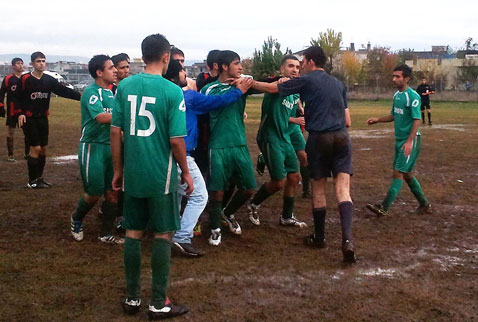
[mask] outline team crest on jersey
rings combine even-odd
[[[37,92],[33,92],[30,97],[31,100],[42,99],[47,99],[48,97],[48,93]]]
[[[10,89],[12,90],[10,91],[15,91],[17,87],[17,85],[12,85]]]
[[[420,103],[418,99],[415,99],[412,103],[412,107],[418,107]]]
[[[93,105],[94,104],[98,101],[98,97],[96,95],[92,95],[89,100],[89,104]]]

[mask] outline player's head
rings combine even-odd
[[[412,76],[412,69],[408,66],[404,64],[403,64],[394,68],[393,73],[393,80],[392,78],[393,83],[399,90],[405,88],[410,80]]]
[[[106,55],[96,55],[88,62],[88,69],[91,76],[96,80],[100,79],[104,81],[105,83],[109,84],[113,84],[116,80],[116,73],[117,71],[110,57]]]
[[[427,81],[425,77],[424,76],[421,80],[421,82],[424,86],[425,85]]]
[[[13,69],[16,72],[21,72],[23,71],[23,67],[24,63],[22,59],[17,57],[18,58],[13,58],[11,62]]]
[[[302,69],[303,67],[305,73],[307,73],[315,69],[316,68],[324,68],[327,60],[327,57],[322,47],[318,46],[311,46],[304,51],[304,59],[302,63]]]
[[[130,60],[129,56],[125,53],[121,53],[111,57],[111,59],[114,65],[117,70],[117,81],[119,82],[123,79],[128,77],[130,72]]]
[[[164,77],[177,85],[181,87],[183,87],[187,86],[186,73],[184,69],[179,62],[175,60],[171,60],[169,64],[168,69]]]
[[[164,36],[160,34],[155,34],[148,36],[143,40],[141,45],[142,53],[142,58],[146,65],[156,63],[160,63],[164,64],[163,75],[167,70],[170,58],[170,44],[168,40]]]
[[[31,63],[34,69],[41,72],[45,71],[46,67],[46,59],[45,55],[41,52],[38,51],[31,54]]]
[[[184,67],[185,61],[185,56],[183,51],[178,48],[174,46],[171,49],[171,59],[174,60],[178,61],[181,65],[183,67]]]
[[[228,50],[224,50],[220,52],[219,59],[219,67],[220,73],[229,78],[239,78],[242,73],[243,69],[242,65],[240,61],[240,56],[233,51]]]
[[[292,55],[285,55],[282,57],[280,71],[283,76],[293,78],[299,76],[300,67],[300,63],[298,58],[296,56]]]
[[[212,50],[208,53],[207,57],[206,62],[211,74],[213,77],[218,75],[219,73],[219,62],[220,50]]]

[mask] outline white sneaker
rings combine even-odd
[[[281,216],[280,220],[280,224],[286,226],[294,226],[302,228],[308,227],[306,226],[308,225],[304,222],[297,220],[297,219],[293,214],[292,217],[288,218],[284,218]]]
[[[242,230],[234,215],[229,216],[229,217],[224,214],[224,209],[221,213],[221,217],[224,222],[228,225],[229,229],[232,233],[236,235],[240,235],[242,234]]]
[[[98,237],[101,242],[111,244],[124,244],[124,239],[122,238],[117,237],[111,234],[107,234],[107,235]]]
[[[217,246],[221,244],[221,229],[219,228],[215,229],[212,229],[211,231],[211,235],[208,240],[210,245],[215,246]]]
[[[260,208],[260,205],[256,205],[249,201],[247,205],[248,212],[249,216],[249,221],[250,219],[251,223],[257,226],[260,225],[260,221],[258,213],[258,209]]]
[[[74,217],[70,217],[71,234],[76,241],[82,241],[84,236],[83,232],[82,223],[81,221],[77,221],[72,218]]]

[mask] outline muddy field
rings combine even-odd
[[[392,123],[369,128],[365,124],[366,117],[384,115],[390,112],[390,101],[351,101],[355,175],[352,180],[352,196],[354,200],[354,240],[358,261],[351,267],[344,267],[341,261],[339,220],[335,202],[331,202],[328,208],[326,233],[328,248],[321,250],[305,248],[301,240],[311,229],[287,228],[279,226],[281,195],[270,198],[260,210],[263,225],[256,227],[249,223],[244,207],[237,215],[243,227],[243,234],[240,238],[224,232],[222,246],[215,248],[207,244],[207,233],[194,239],[194,244],[208,252],[205,257],[197,259],[173,257],[170,294],[172,300],[189,305],[192,312],[176,321],[478,321],[478,210],[476,194],[478,178],[478,103],[432,103],[434,125],[422,128],[422,150],[415,172],[433,206],[433,215],[416,216],[413,212],[417,205],[406,184],[387,218],[377,218],[365,209],[365,204],[382,200],[391,182],[393,151]],[[16,131],[15,163],[6,162],[5,127],[0,128],[0,294],[0,321],[130,321],[147,320],[146,305],[137,317],[123,317],[120,305],[124,292],[122,246],[103,245],[97,241],[99,226],[96,207],[85,219],[85,241],[74,242],[69,232],[69,218],[82,191],[76,160],[69,156],[76,155],[80,133],[79,103],[53,98],[49,150],[45,178],[55,186],[48,190],[30,190],[25,187],[27,181],[21,133]],[[254,161],[258,153],[255,137],[259,123],[260,97],[249,98],[247,128],[251,154]],[[145,305],[149,302],[151,274],[149,266],[150,237],[143,244],[143,298]],[[295,215],[312,226],[310,199],[297,198]],[[259,184],[267,180],[267,173],[258,179]],[[202,217],[203,231],[207,226],[207,217]],[[335,201],[330,189],[328,200]]]

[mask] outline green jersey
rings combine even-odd
[[[396,140],[405,140],[409,137],[412,127],[414,120],[418,119],[419,121],[421,118],[421,113],[420,109],[421,103],[420,97],[418,93],[410,87],[402,92],[398,91],[394,94],[393,102],[393,106],[391,112],[394,117],[395,136]],[[416,135],[420,135],[420,131],[418,130]]]
[[[298,102],[300,99],[300,95],[298,94],[294,94],[294,99],[296,103],[291,111],[289,117],[297,117]],[[300,129],[300,125],[295,123],[289,123],[288,127],[288,131],[289,135],[293,132],[298,130],[301,131]]]
[[[293,110],[297,110],[298,101],[299,99],[298,95],[290,95],[282,98],[279,94],[265,94],[262,104],[261,121],[257,137],[257,141],[259,145],[264,142],[277,143],[275,144],[286,143],[291,143],[289,133],[289,118]]]
[[[123,79],[116,90],[116,106],[113,112],[112,126],[121,128],[124,132],[124,191],[134,197],[141,198],[152,197],[177,191],[178,179],[177,168],[170,145],[170,138],[187,136],[185,113],[185,105],[182,91],[178,86],[158,75],[142,73]]]
[[[244,122],[244,113],[247,95],[243,95],[242,98],[222,109],[214,110],[209,113],[210,117],[210,134],[209,148],[221,148],[241,146],[247,145]],[[221,95],[227,93],[235,87],[227,84],[223,84],[218,80],[205,86],[200,92],[206,95]]]
[[[104,124],[97,122],[96,118],[99,114],[106,113],[111,114],[115,104],[114,96],[111,90],[103,88],[95,83],[85,89],[81,97],[81,119],[82,135],[79,142],[110,144],[110,124]]]

